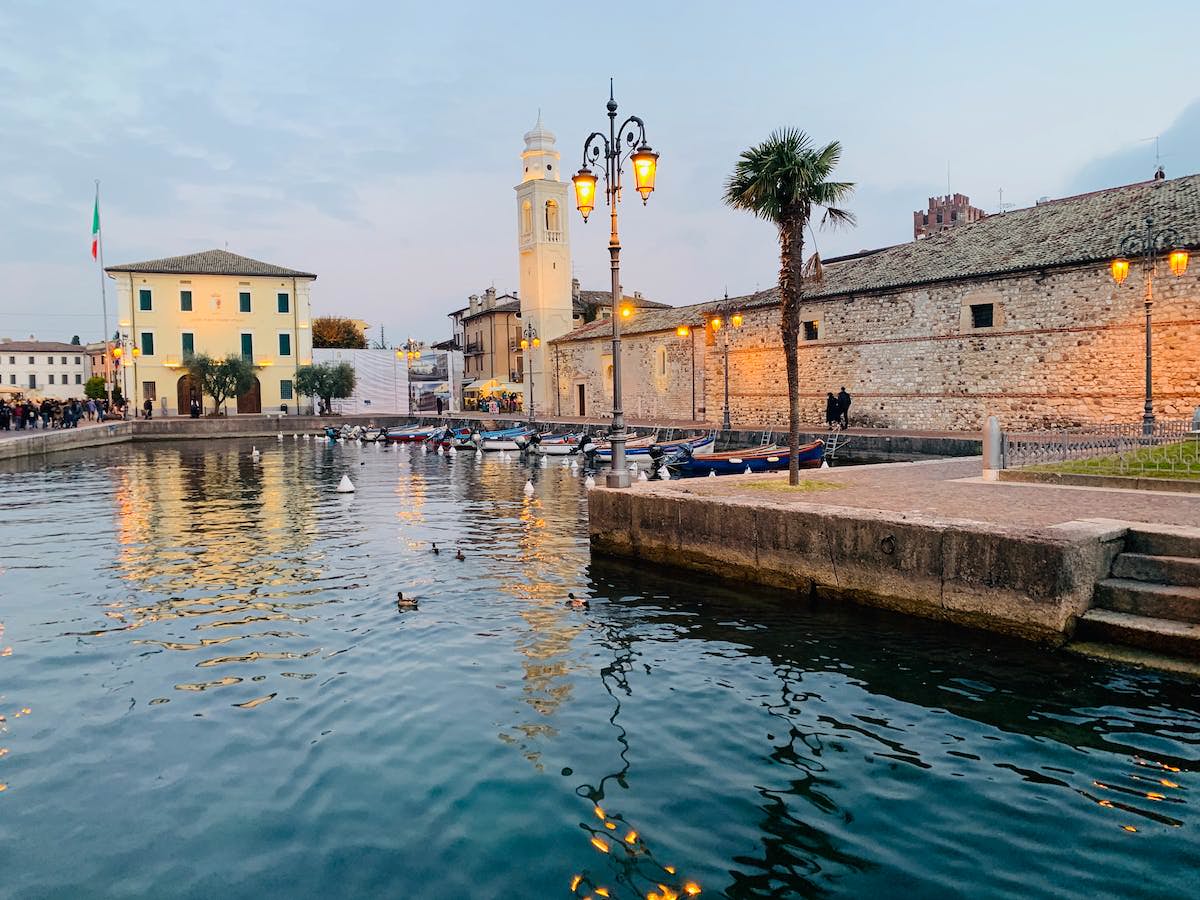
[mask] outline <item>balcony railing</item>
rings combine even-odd
[[[473,341],[468,341],[464,346],[464,354],[479,354],[483,353],[483,343],[481,339]]]

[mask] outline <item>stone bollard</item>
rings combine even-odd
[[[983,469],[982,476],[985,481],[999,481],[999,471],[1002,467],[1002,434],[997,416],[988,416],[983,432]]]

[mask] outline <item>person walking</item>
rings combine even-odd
[[[436,408],[437,416],[441,417],[443,413],[443,400],[439,395],[436,399]]]
[[[848,411],[853,400],[846,390],[845,386],[842,386],[837,397],[840,421],[843,428],[848,428]]]
[[[832,429],[840,422],[841,414],[839,402],[833,393],[829,392],[827,395],[825,411],[825,418],[827,426]]]
[[[153,401],[148,398],[144,402],[143,406],[144,414],[144,418],[149,421],[152,418],[153,410]]]

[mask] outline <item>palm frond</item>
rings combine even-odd
[[[815,283],[820,282],[823,278],[823,267],[821,261],[819,252],[814,252],[805,263],[802,269],[802,279]]]

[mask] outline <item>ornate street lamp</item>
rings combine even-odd
[[[540,339],[532,323],[528,323],[523,330],[520,346],[523,351],[527,350],[531,347],[536,348],[540,346]],[[526,405],[528,420],[533,421],[533,379],[532,360],[529,356],[525,359],[529,380],[529,394]]]
[[[411,337],[396,351],[396,359],[404,359],[406,363],[409,399],[409,415],[413,415],[415,393],[412,378],[412,363],[420,359],[421,355],[419,348],[421,344]]]
[[[608,135],[594,131],[584,142],[582,167],[572,179],[578,208],[586,222],[595,205],[597,176],[588,166],[603,157],[606,201],[610,209],[611,226],[609,245],[611,276],[611,316],[613,327],[612,351],[613,367],[613,419],[610,437],[612,452],[611,468],[606,480],[607,486],[614,488],[628,487],[631,481],[625,460],[625,446],[627,438],[624,427],[621,393],[621,320],[633,314],[632,306],[621,305],[619,265],[618,204],[621,198],[621,183],[623,163],[626,158],[631,160],[637,190],[645,204],[654,188],[658,156],[647,144],[643,120],[636,116],[629,116],[618,129],[616,122],[618,105],[614,98],[610,79],[610,97],[607,103]]]
[[[1153,285],[1158,256],[1166,251],[1169,270],[1176,277],[1182,276],[1186,271],[1189,259],[1189,251],[1181,248],[1179,235],[1173,228],[1155,229],[1153,217],[1148,215],[1144,220],[1145,228],[1127,234],[1120,244],[1120,255],[1109,263],[1110,272],[1118,287],[1127,279],[1130,267],[1130,257],[1141,259],[1144,278],[1145,350],[1145,394],[1142,431],[1144,436],[1150,436],[1154,433],[1155,417],[1153,409],[1152,380],[1152,325]]]
[[[723,430],[727,432],[731,430],[731,418],[729,396],[729,331],[725,329],[722,342],[723,346],[724,390]],[[743,314],[735,312],[726,318],[720,315],[711,316],[708,323],[715,335],[723,330],[727,325],[735,329],[740,329],[744,322]],[[726,294],[726,302],[729,296]]]

